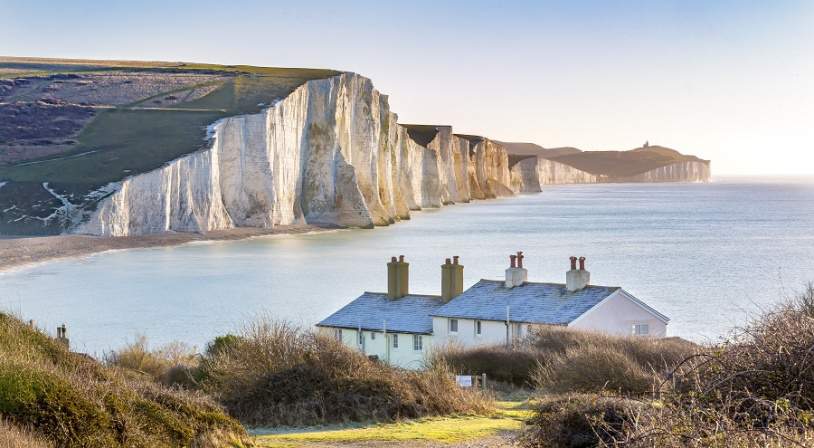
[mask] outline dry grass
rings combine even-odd
[[[371,360],[331,339],[282,323],[262,320],[248,326],[241,334],[211,353],[202,366],[203,388],[218,399],[236,418],[251,426],[298,426],[355,421],[388,421],[426,416],[489,412],[490,400],[477,393],[459,389],[448,371],[441,369],[418,372],[397,369]]]
[[[224,413],[218,405],[202,395],[164,388],[154,383],[102,365],[88,357],[72,353],[48,336],[5,314],[0,314],[0,417],[14,424],[30,426],[32,431],[47,436],[58,446],[109,447],[149,447],[206,446],[213,433],[238,445],[245,436],[244,428]]]
[[[612,391],[624,394],[640,396],[652,392],[655,386],[660,382],[657,374],[638,363],[621,351],[609,350],[605,347],[589,347],[569,348],[563,355],[554,355],[545,366],[540,366],[536,373],[535,382],[541,391],[549,394],[582,393]]]
[[[199,357],[193,347],[180,342],[173,342],[151,350],[145,337],[141,336],[132,343],[119,350],[109,353],[105,360],[107,364],[143,374],[160,383],[169,386],[183,386],[187,388],[194,388],[196,381],[194,373],[199,364]]]
[[[0,448],[51,448],[53,445],[42,437],[29,430],[24,429],[2,419],[0,419]]]

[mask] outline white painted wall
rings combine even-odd
[[[647,324],[649,328],[649,337],[666,337],[667,324],[660,320],[650,312],[635,302],[627,298],[621,290],[616,292],[571,323],[568,327],[578,329],[596,331],[621,336],[632,336],[634,324]]]
[[[506,325],[504,321],[481,321],[481,335],[476,334],[475,328],[476,320],[468,319],[458,319],[458,331],[454,333],[450,331],[449,318],[439,317],[433,317],[433,333],[435,346],[438,347],[451,344],[465,347],[487,345],[499,345],[506,344]],[[524,337],[528,334],[529,324],[512,323],[512,332],[511,337],[515,340]]]
[[[414,335],[406,333],[394,333],[388,332],[386,342],[384,332],[362,331],[364,341],[363,345],[359,345],[359,331],[352,329],[341,329],[330,327],[319,327],[319,333],[332,338],[337,337],[336,331],[341,331],[341,340],[344,345],[362,352],[368,356],[378,356],[381,361],[388,361],[392,365],[399,367],[413,369],[419,369],[424,367],[427,354],[431,351],[433,344],[433,335],[420,335],[422,340],[422,350],[414,350]],[[396,337],[398,341],[398,347],[393,347],[393,341]]]

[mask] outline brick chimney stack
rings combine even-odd
[[[524,256],[522,251],[518,251],[515,255],[510,255],[510,267],[505,270],[505,288],[512,288],[518,286],[522,286],[526,281],[527,283],[528,274],[527,270],[523,267],[523,262]]]
[[[388,281],[388,298],[393,299],[397,299],[405,296],[409,294],[409,263],[406,262],[404,255],[400,255],[397,259],[394,255],[391,259],[389,263],[387,263]]]
[[[463,292],[463,265],[459,263],[459,256],[453,256],[451,261],[448,257],[441,266],[442,274],[442,298],[444,301],[448,301],[459,295]]]
[[[579,257],[579,258],[572,256],[570,259],[570,265],[571,269],[566,273],[566,287],[569,292],[576,292],[588,286],[590,281],[590,273],[585,268],[586,257]],[[577,261],[579,261],[579,269],[577,269]]]

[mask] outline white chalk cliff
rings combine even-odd
[[[489,139],[454,135],[451,128],[439,126],[433,140],[424,147],[413,141],[389,108],[387,97],[376,90],[369,79],[349,72],[332,78],[308,81],[282,100],[258,114],[229,117],[214,123],[211,148],[171,161],[161,168],[123,180],[73,232],[109,236],[140,235],[170,231],[203,232],[241,227],[269,228],[299,224],[358,227],[386,225],[409,217],[411,210],[512,194],[508,154],[503,146]]]
[[[690,160],[673,163],[631,176],[619,177],[593,174],[563,163],[537,156],[531,156],[520,160],[511,167],[511,186],[514,192],[541,192],[544,185],[565,184],[638,182],[708,182],[711,176],[710,163],[706,161],[694,161]]]

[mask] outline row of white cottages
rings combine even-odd
[[[456,256],[442,264],[442,295],[409,295],[409,264],[401,257],[393,257],[388,264],[388,293],[366,292],[318,324],[320,331],[336,338],[348,346],[396,366],[420,369],[432,348],[450,344],[465,346],[511,344],[523,337],[535,326],[549,325],[601,332],[621,336],[664,337],[669,319],[620,287],[589,285],[590,274],[585,268],[585,257],[571,257],[571,268],[566,272],[566,284],[529,282],[527,270],[523,266],[523,253],[510,256],[510,266],[505,270],[505,280],[490,280],[482,279],[468,289],[463,291],[463,267]]]

